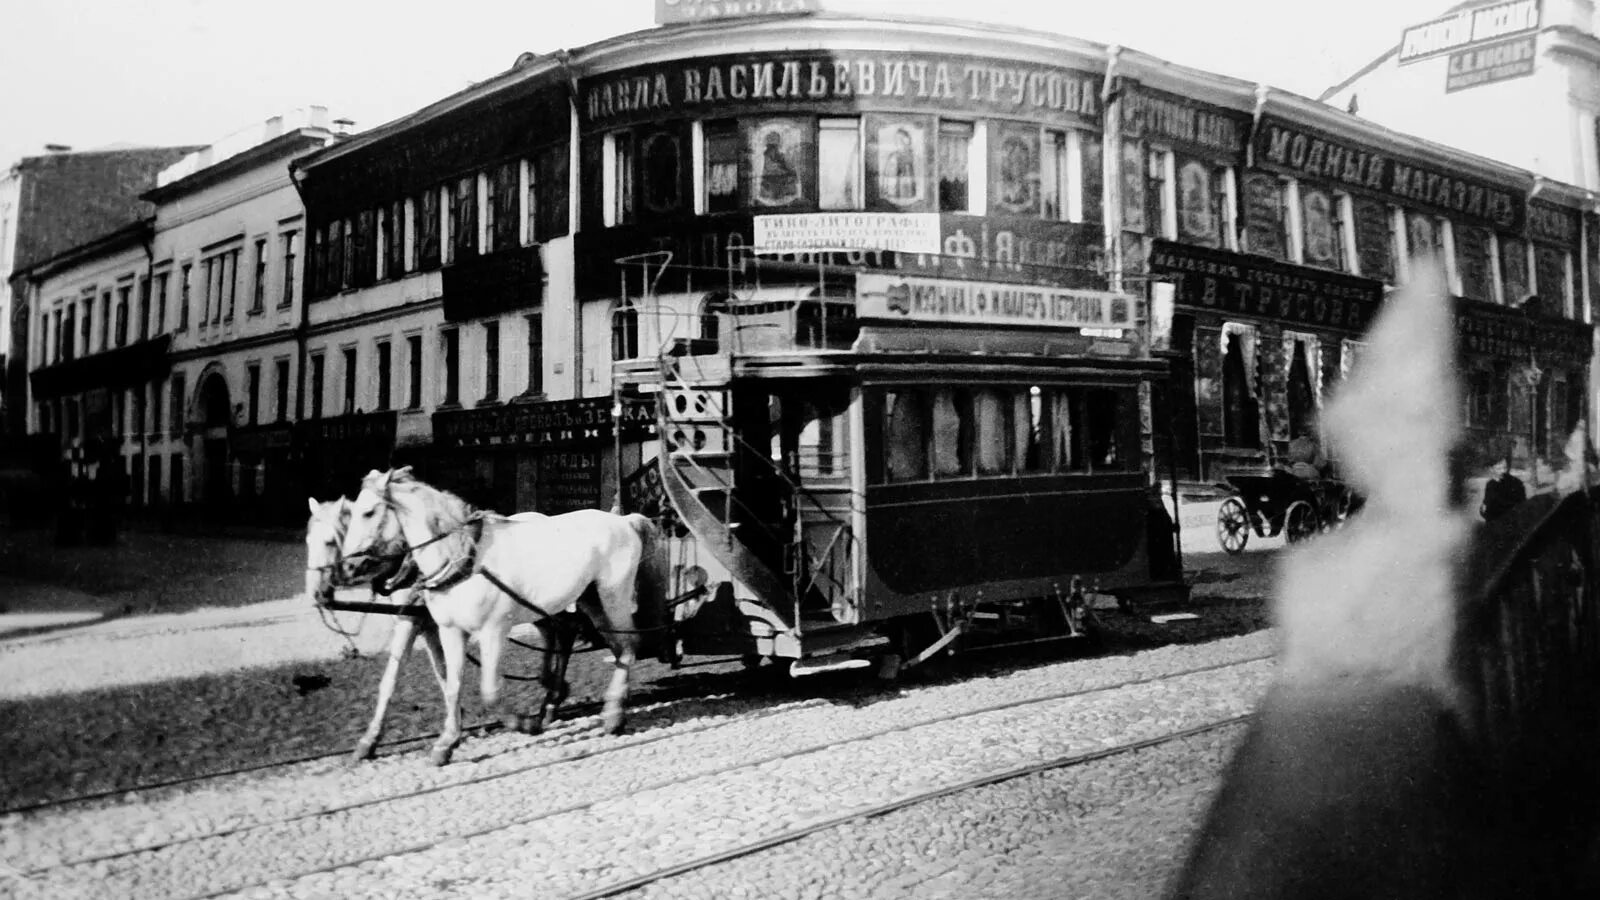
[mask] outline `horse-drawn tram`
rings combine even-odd
[[[675,603],[670,657],[742,654],[748,663],[793,661],[793,674],[877,664],[886,678],[946,650],[1082,636],[1093,632],[1090,597],[1186,596],[1171,523],[1155,491],[1141,431],[1141,386],[1163,376],[1165,364],[1150,355],[1144,300],[1110,291],[951,280],[845,266],[777,263],[748,257],[715,274],[676,271],[667,253],[618,259],[624,290],[613,327],[617,404],[654,400],[658,439],[617,449],[625,477],[619,505],[659,516],[670,547]],[[690,285],[720,280],[715,290],[658,291],[663,284]]]

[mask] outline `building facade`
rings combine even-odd
[[[166,395],[181,378],[183,425],[142,457],[182,458],[184,498],[217,497],[237,506],[276,492],[274,466],[301,473],[300,491],[324,498],[352,492],[367,469],[405,463],[478,504],[505,511],[648,505],[655,417],[650,399],[614,393],[614,373],[717,344],[773,356],[794,342],[860,353],[941,346],[976,316],[1002,327],[1011,351],[1032,341],[1110,355],[1147,326],[1173,371],[1164,388],[1138,390],[1134,437],[1163,477],[1199,482],[1272,464],[1295,437],[1319,435],[1321,404],[1359,359],[1364,331],[1422,250],[1440,258],[1456,297],[1469,395],[1462,413],[1486,450],[1555,459],[1569,427],[1586,409],[1595,249],[1584,189],[1395,131],[1295,95],[1060,36],[977,25],[823,15],[673,26],[542,57],[526,55],[507,71],[402,119],[314,151],[284,168],[305,202],[303,221],[267,197],[239,224],[208,213],[289,155],[261,155],[253,175],[187,175],[157,188],[151,270],[190,287],[186,331],[172,318]],[[819,394],[781,451],[826,461],[850,424]],[[1075,291],[1137,298],[1113,320],[1138,327],[1092,327],[1039,298]],[[1009,434],[1030,401],[1021,396],[974,407],[951,433]],[[918,328],[861,328],[860,310],[887,305]],[[271,280],[299,264],[305,287],[282,305]],[[253,310],[262,248],[270,284],[259,314]],[[60,309],[82,301],[65,282],[51,286]],[[935,404],[930,429],[957,412]]]
[[[303,231],[303,207],[287,171],[290,159],[333,141],[325,109],[315,107],[275,118],[185,155],[160,172],[144,196],[154,213],[134,225],[32,267],[23,274],[33,296],[27,332],[36,336],[30,357],[30,432],[56,436],[65,458],[89,470],[108,465],[122,473],[128,502],[135,507],[198,504],[246,517],[286,518],[304,479],[290,455],[288,432],[297,415]]]

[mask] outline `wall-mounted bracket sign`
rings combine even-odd
[[[1531,75],[1535,70],[1536,36],[1529,35],[1453,53],[1449,57],[1444,92],[1449,93],[1482,85]]]
[[[1489,6],[1463,10],[1432,21],[1407,28],[1402,34],[1397,64],[1405,65],[1448,53],[1453,53],[1504,39],[1538,31],[1541,19],[1540,0],[1513,0]]]
[[[656,23],[662,25],[693,21],[816,12],[823,9],[822,0],[656,0]]]
[[[1124,329],[1135,327],[1139,299],[1118,293],[1039,286],[945,279],[877,273],[863,273],[857,276],[857,314],[859,319],[1018,326]]]
[[[917,213],[826,212],[818,213],[759,215],[754,217],[753,251],[757,253],[810,253],[864,250],[890,251],[925,254],[940,254],[942,236],[940,216],[936,213]]]

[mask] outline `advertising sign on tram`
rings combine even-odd
[[[1038,326],[1056,328],[1126,329],[1135,327],[1140,300],[1123,294],[1042,286],[943,279],[864,272],[857,276],[858,318],[988,325]]]

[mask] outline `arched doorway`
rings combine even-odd
[[[231,496],[231,489],[228,468],[228,431],[232,418],[232,411],[227,383],[220,371],[213,371],[202,376],[197,396],[201,426],[201,501],[210,507],[220,508],[226,505]]]

